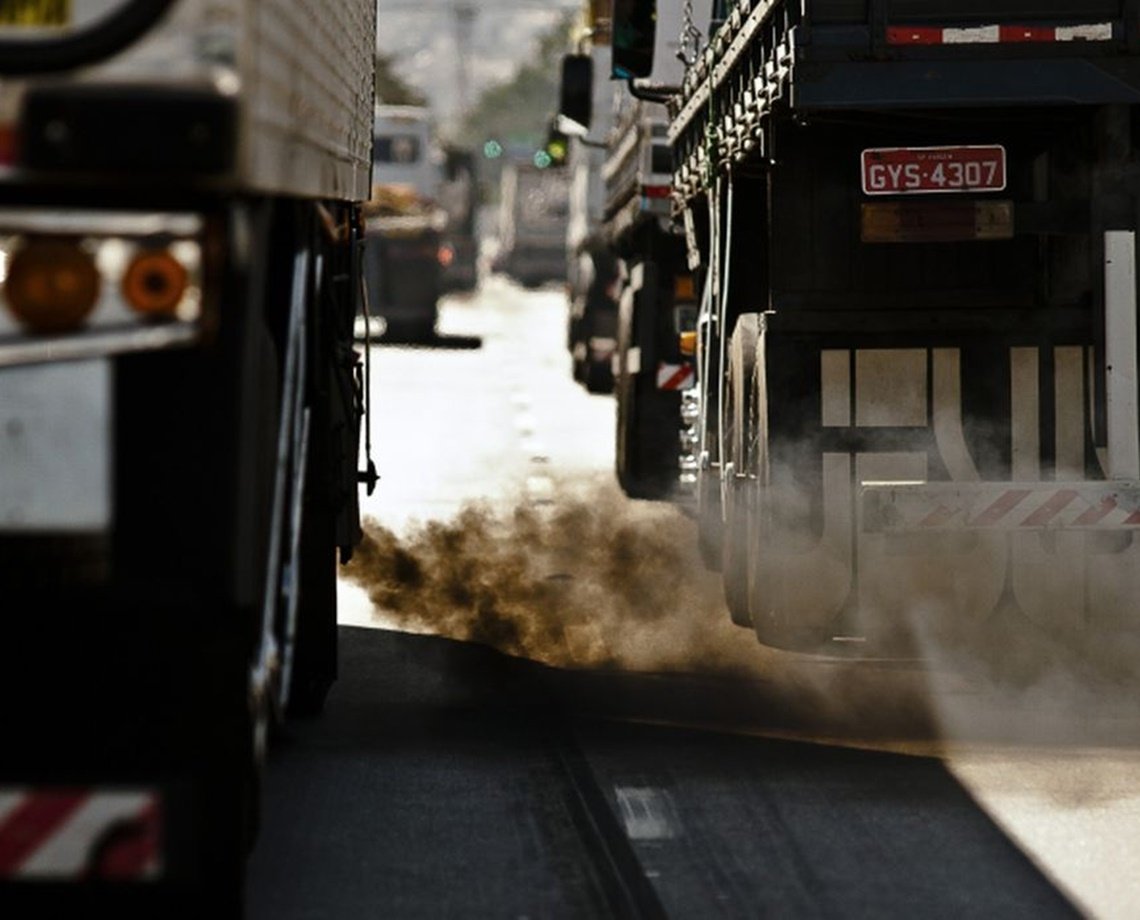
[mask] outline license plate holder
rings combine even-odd
[[[1007,160],[1005,148],[1000,145],[966,145],[956,146],[874,148],[864,149],[861,155],[862,192],[869,196],[920,194],[986,193],[1004,191],[1007,183]]]
[[[110,361],[98,360],[25,366],[0,370],[0,532],[73,533],[103,532],[110,527],[112,515],[112,393]]]

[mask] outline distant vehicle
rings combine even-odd
[[[451,148],[445,151],[444,177],[439,200],[447,215],[447,222],[439,255],[442,271],[442,291],[470,292],[476,288],[478,281],[478,242],[476,223],[479,196],[474,156],[470,151]]]
[[[439,200],[444,176],[442,151],[436,146],[431,116],[427,108],[407,106],[376,106],[374,124],[372,199],[364,207],[366,222],[364,268],[371,314],[383,321],[386,339],[421,340],[434,336],[438,313],[438,301],[443,289],[442,250],[448,217]]]
[[[497,268],[526,287],[537,287],[552,281],[564,281],[566,277],[566,243],[569,212],[569,189],[568,178],[564,169],[539,167],[527,162],[506,164],[501,179],[500,224],[501,248],[496,260]]]

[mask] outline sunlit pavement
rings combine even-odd
[[[614,402],[612,397],[590,396],[571,380],[565,341],[565,296],[559,288],[529,293],[496,276],[473,298],[449,298],[442,307],[440,330],[446,334],[482,336],[481,349],[376,347],[372,353],[372,437],[381,483],[363,505],[365,516],[400,534],[424,521],[450,519],[467,501],[484,501],[505,509],[521,502],[541,507],[583,484],[612,480]],[[1131,918],[1140,915],[1140,734],[1134,697],[1089,698],[1088,691],[1060,681],[1019,694],[945,684],[932,679],[941,738],[932,743],[890,745],[913,753],[938,754],[988,813],[1075,902],[1092,917]],[[341,623],[375,627],[392,626],[359,587],[342,578],[340,586]],[[743,654],[764,655],[745,631],[738,632]]]

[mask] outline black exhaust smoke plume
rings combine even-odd
[[[490,645],[504,652],[557,666],[743,673],[755,667],[758,646],[750,635],[727,624],[718,577],[705,571],[696,555],[693,524],[674,507],[634,505],[608,487],[581,498],[567,498],[547,507],[521,502],[513,511],[498,511],[488,504],[469,504],[453,520],[413,525],[403,537],[374,522],[367,523],[365,540],[346,574],[366,589],[379,614],[397,627]]]

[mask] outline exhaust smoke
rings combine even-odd
[[[548,506],[535,506],[524,500],[506,512],[487,503],[469,503],[452,520],[415,523],[402,536],[372,520],[366,523],[364,541],[345,573],[366,590],[381,620],[395,628],[485,644],[507,653],[563,668],[608,668],[644,671],[693,670],[708,673],[746,674],[755,671],[757,645],[726,621],[718,575],[706,572],[696,554],[694,525],[676,507],[629,503],[615,487],[600,487],[582,496],[562,496]]]

